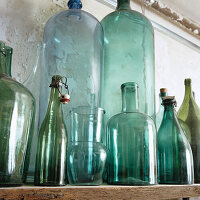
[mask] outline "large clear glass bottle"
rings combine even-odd
[[[40,111],[39,126],[40,126],[44,118],[47,107],[46,100],[49,96],[48,84],[51,80],[51,77],[55,74],[67,77],[70,90],[71,101],[69,105],[64,108],[64,113],[68,114],[71,109],[78,106],[87,106],[98,107],[99,102],[100,84],[100,69],[103,63],[103,29],[101,24],[95,17],[81,9],[82,5],[80,0],[69,0],[68,4],[69,10],[62,11],[50,18],[46,24],[44,30],[44,35],[43,39],[44,45],[44,57],[42,67],[42,73],[41,80]],[[68,130],[69,132],[69,122],[68,117],[64,118]]]
[[[35,170],[34,185],[43,185],[52,186],[65,185],[66,173],[66,159],[67,137],[67,133],[63,119],[63,117],[60,99],[60,94],[62,77],[57,75],[58,76],[53,76],[51,86],[50,84],[51,89],[51,93],[47,111],[45,118],[42,124],[39,132],[37,150],[36,162],[35,166]]]
[[[23,181],[23,170],[25,171],[28,169],[24,169],[24,164],[26,161],[28,167],[30,155],[30,142],[32,138],[34,130],[35,110],[35,100],[33,96],[28,89],[18,82],[12,79],[11,72],[12,48],[8,47],[2,42],[0,42],[0,186],[8,186],[21,185]],[[27,147],[29,142],[29,147]]]
[[[185,79],[185,96],[182,104],[178,112],[178,119],[182,127],[186,134],[186,136],[191,146],[193,155],[194,165],[194,179],[195,183],[200,183],[200,110],[194,99],[191,86],[191,79]]]
[[[164,106],[164,114],[163,119],[161,125],[157,134],[157,138],[158,168],[158,180],[159,184],[194,184],[193,163],[192,151],[189,143],[179,123],[177,118],[175,109],[176,101],[174,97],[164,97],[162,105]]]
[[[162,105],[162,98],[168,96],[167,91],[167,89],[165,88],[161,88],[160,90],[159,99],[160,101],[159,106],[159,110],[157,114],[156,115],[155,119],[157,131],[158,131],[163,118],[164,111],[164,107]]]
[[[154,55],[154,33],[153,28],[150,22],[146,17],[139,13],[130,9],[130,0],[117,0],[117,10],[108,15],[101,21],[104,29],[104,67],[102,68],[101,97],[101,107],[105,109],[106,113],[106,121],[114,115],[120,112],[121,106],[120,91],[118,89],[123,82],[137,82],[140,88],[139,95],[142,100],[139,103],[139,111],[147,114],[150,116],[155,116],[155,78]]]
[[[107,128],[107,144],[110,155],[108,161],[108,167],[107,171],[108,177],[108,184],[138,185],[148,185],[157,183],[156,155],[156,128],[154,122],[151,117],[145,114],[138,112],[138,87],[136,83],[132,82],[128,82],[121,85],[122,93],[122,112],[114,116],[108,121]]]

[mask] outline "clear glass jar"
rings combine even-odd
[[[68,144],[67,167],[67,172],[68,176],[69,184],[74,185],[101,185],[103,182],[103,175],[106,163],[107,153],[107,149],[102,143],[96,142],[71,142]]]

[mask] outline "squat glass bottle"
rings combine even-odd
[[[0,42],[0,186],[17,186],[22,184],[23,180],[23,173],[26,174],[30,156],[30,151],[32,138],[34,131],[35,109],[35,100],[33,96],[28,89],[18,82],[12,79],[11,72],[12,48],[8,47],[2,42]],[[24,170],[24,165],[26,162],[25,168]]]
[[[40,129],[38,139],[37,152],[35,170],[34,184],[39,185],[52,186],[65,185],[66,179],[65,175],[66,169],[66,158],[67,138],[67,134],[64,122],[63,117],[60,99],[60,95],[59,90],[61,90],[61,86],[62,76],[53,76],[51,86],[51,92],[50,99],[46,115]]]
[[[122,83],[127,82],[136,82],[140,86],[139,95],[142,100],[139,103],[139,111],[147,114],[150,116],[155,116],[155,80],[154,57],[154,33],[153,28],[149,20],[144,15],[130,9],[130,0],[117,0],[117,10],[108,15],[101,21],[104,29],[104,66],[102,69],[101,92],[101,107],[105,109],[106,113],[106,121],[114,115],[120,112],[121,106],[121,96],[119,88]]]
[[[175,108],[176,102],[174,97],[163,97],[164,114],[163,119],[161,125],[157,134],[157,138],[158,168],[158,178],[159,184],[194,184],[193,163],[192,151],[189,143],[179,123],[177,118]]]
[[[191,146],[193,155],[194,165],[194,179],[195,183],[200,183],[200,110],[198,106],[195,101],[191,86],[191,79],[185,79],[185,96],[182,104],[178,112],[178,119],[182,127],[186,134],[186,136]]]
[[[148,185],[157,183],[156,152],[156,130],[154,122],[151,117],[145,114],[138,112],[138,87],[136,83],[132,82],[128,82],[121,85],[122,93],[122,112],[114,116],[108,121],[107,128],[107,144],[110,155],[108,159],[108,184],[136,185]]]

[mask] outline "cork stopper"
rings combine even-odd
[[[167,93],[167,88],[160,88],[160,93]]]

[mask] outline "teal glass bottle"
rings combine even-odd
[[[102,24],[104,31],[104,66],[102,70],[101,91],[100,106],[106,110],[106,121],[114,115],[120,112],[121,106],[121,95],[119,89],[122,83],[129,82],[136,82],[140,86],[139,95],[142,100],[139,103],[139,111],[147,114],[150,116],[155,116],[155,78],[154,55],[154,33],[153,28],[150,22],[146,17],[139,13],[130,9],[130,0],[117,0],[117,7],[116,11],[109,14],[102,20]]]
[[[156,151],[156,128],[154,122],[151,117],[145,114],[138,112],[138,87],[136,83],[132,82],[128,82],[121,85],[122,95],[122,112],[114,116],[108,121],[107,126],[107,144],[110,155],[109,155],[107,172],[108,176],[108,184],[131,185],[149,185],[158,183],[157,182]]]
[[[177,118],[175,109],[176,101],[174,97],[168,96],[163,98],[164,114],[163,119],[161,125],[157,134],[157,142],[158,164],[158,180],[159,184],[194,184],[193,162],[192,151],[189,143],[179,123]]]
[[[157,131],[158,131],[163,118],[164,111],[164,107],[162,105],[162,98],[168,96],[167,91],[167,89],[165,88],[161,88],[160,90],[159,99],[160,101],[159,106],[159,110],[157,114],[156,115],[156,119],[155,119]]]
[[[24,170],[24,163],[26,162],[28,167],[30,152],[30,142],[32,138],[34,131],[35,109],[35,100],[33,96],[30,91],[18,82],[12,79],[11,72],[12,48],[8,47],[2,42],[0,42],[0,186],[15,186],[22,185],[23,181],[23,174],[27,169],[26,167]]]
[[[191,146],[193,155],[194,165],[194,179],[195,183],[200,183],[200,110],[198,106],[195,101],[191,86],[191,79],[185,79],[185,96],[182,104],[178,112],[178,119],[180,123],[181,126],[185,132],[187,138]]]
[[[62,77],[57,75],[53,76],[51,86],[50,84],[51,89],[51,93],[47,111],[45,118],[42,124],[39,132],[36,158],[35,171],[34,184],[37,185],[50,186],[54,186],[65,185],[66,181],[66,159],[67,137],[67,133],[63,119],[62,109],[61,108],[60,95],[59,91],[61,91]]]

